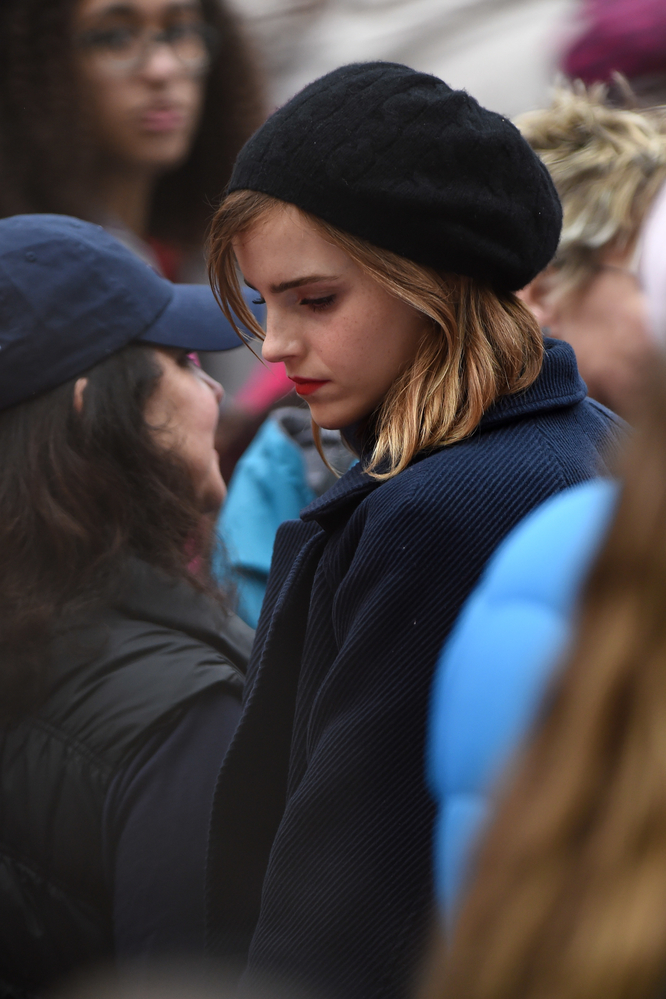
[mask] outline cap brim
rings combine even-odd
[[[205,285],[195,285],[175,284],[173,288],[173,297],[164,310],[143,334],[136,339],[161,346],[196,351],[225,351],[242,345],[241,341],[222,312],[210,288]],[[259,308],[249,300],[249,292],[244,291],[249,308],[261,324],[263,317]]]

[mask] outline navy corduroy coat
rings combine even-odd
[[[246,980],[264,976],[290,981],[325,999],[392,999],[409,995],[423,951],[432,914],[431,844],[434,808],[424,782],[424,733],[432,674],[443,643],[462,604],[499,541],[527,512],[552,494],[603,471],[603,451],[619,430],[619,420],[587,397],[569,345],[547,339],[543,370],[531,389],[495,403],[471,438],[422,458],[382,485],[355,466],[278,533],[267,591],[250,664],[243,715],[220,774],[213,810],[208,874],[209,942],[212,953],[247,961]]]

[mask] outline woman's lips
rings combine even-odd
[[[144,112],[141,117],[141,125],[144,130],[155,132],[166,132],[173,131],[182,127],[184,119],[183,113],[179,110],[175,109],[164,108],[162,109],[154,109]]]
[[[291,381],[295,384],[295,390],[299,396],[303,396],[310,395],[323,385],[328,383],[329,380],[316,380],[289,376]]]

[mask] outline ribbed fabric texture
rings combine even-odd
[[[355,467],[302,514],[303,523],[290,522],[278,533],[268,590],[254,648],[245,711],[219,780],[214,808],[209,871],[210,944],[216,954],[249,952],[246,978],[279,977],[329,999],[392,999],[410,994],[433,914],[431,854],[433,805],[424,782],[424,737],[431,679],[439,652],[461,605],[499,541],[532,508],[552,494],[603,469],[602,451],[619,424],[612,414],[586,399],[569,345],[548,340],[543,375],[527,393],[500,401],[473,437],[419,461],[381,486]]]

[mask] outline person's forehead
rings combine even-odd
[[[310,248],[319,244],[321,248],[333,248],[331,244],[326,242],[308,218],[297,208],[290,204],[281,204],[266,212],[247,228],[236,235],[233,240],[234,246],[266,248],[268,244],[281,244],[282,246]]]
[[[253,277],[276,285],[309,275],[326,276],[348,270],[351,265],[351,260],[344,251],[324,238],[299,211],[295,210],[272,213],[259,221],[250,229],[238,234],[233,240],[233,246],[245,277],[252,284]]]
[[[201,5],[199,0],[81,0],[77,9],[77,15],[86,17],[113,16],[131,16],[143,18],[158,18],[181,12],[193,11],[201,12]]]

